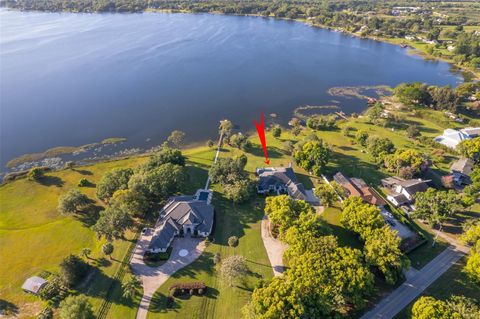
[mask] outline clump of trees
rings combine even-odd
[[[296,150],[294,151],[293,156],[297,164],[298,165],[308,171],[318,176],[322,173],[329,161],[331,157],[331,150],[329,145],[325,141],[318,139],[304,142],[299,144]]]
[[[377,267],[384,276],[387,283],[394,284],[402,277],[402,269],[409,267],[408,259],[406,259],[400,249],[401,240],[396,231],[392,231],[385,223],[380,211],[376,206],[366,203],[359,197],[354,196],[346,199],[343,203],[343,207],[341,219],[342,224],[348,229],[358,234],[365,243],[364,248],[365,260],[371,266]]]
[[[420,192],[415,195],[415,206],[416,210],[412,213],[412,217],[422,219],[432,226],[441,226],[444,221],[451,217],[461,209],[460,202],[457,194],[453,190],[445,191],[441,191],[431,188],[424,192]]]
[[[232,134],[228,139],[228,144],[233,147],[246,151],[250,150],[252,146],[252,144],[248,138],[249,137],[241,133],[235,133],[237,134]]]
[[[169,136],[168,135],[167,141],[176,147],[180,147],[185,138],[185,132],[178,130],[173,130]]]
[[[72,296],[74,295],[68,297],[60,303],[60,309],[59,313],[61,319],[94,319],[95,317],[92,306],[86,297],[84,295]]]
[[[457,147],[459,151],[464,157],[471,158],[476,164],[480,164],[480,137],[476,137],[476,138],[465,140],[460,143]]]
[[[68,287],[72,287],[76,285],[85,277],[89,270],[90,266],[82,260],[82,259],[75,255],[68,255],[60,264],[60,277],[64,285]]]
[[[315,115],[308,117],[308,118],[306,122],[307,127],[308,127],[314,130],[332,130],[337,128],[336,118],[338,118],[334,115]]]
[[[425,155],[414,149],[399,149],[394,153],[383,157],[383,164],[387,171],[394,173],[400,176],[400,177],[408,179],[414,176],[419,174],[428,167],[428,160]]]
[[[404,104],[410,107],[421,106],[427,106],[437,110],[443,110],[453,112],[457,112],[459,106],[460,98],[456,91],[449,86],[442,87],[432,86],[428,86],[422,83],[416,82],[412,83],[403,83],[397,86],[394,90],[394,94],[397,99]]]
[[[479,221],[467,223],[464,227],[465,231],[461,238],[462,242],[471,246],[469,256],[464,270],[472,280],[478,284],[480,284],[480,223]]]
[[[234,255],[226,258],[222,260],[221,265],[220,272],[223,279],[231,286],[238,280],[242,279],[247,275],[249,270],[247,266],[245,257],[238,255]]]
[[[28,179],[32,181],[39,181],[44,177],[45,169],[40,167],[34,167],[30,169],[27,175]]]
[[[76,213],[81,209],[86,207],[91,202],[87,195],[83,194],[77,189],[72,189],[59,197],[58,204],[57,208],[59,212],[67,214],[71,214]]]
[[[414,304],[412,310],[412,319],[424,319],[422,318],[437,319],[463,318],[467,319],[480,317],[480,308],[475,300],[461,296],[453,296],[445,301],[428,296],[421,296]]]
[[[106,173],[98,183],[96,189],[96,194],[99,199],[106,201],[118,190],[127,189],[130,178],[133,174],[133,169],[129,168],[114,168]]]
[[[221,184],[224,188],[226,197],[236,203],[241,203],[247,201],[253,193],[253,184],[244,170],[244,168],[247,162],[247,157],[244,155],[236,158],[219,158],[217,162],[210,168],[209,173],[212,182]]]
[[[338,199],[339,195],[341,197],[345,196],[345,192],[343,188],[337,182],[333,181],[329,184],[326,184],[326,183],[318,185],[315,189],[314,193],[320,200],[323,206],[329,207],[333,205]]]

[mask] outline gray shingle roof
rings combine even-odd
[[[213,225],[214,211],[214,207],[205,201],[194,200],[192,196],[179,196],[173,198],[170,202],[165,205],[161,212],[162,218],[158,221],[155,232],[150,243],[149,248],[154,249],[163,248],[167,248],[175,234],[181,230],[183,225],[188,226],[192,226],[200,232],[210,232]]]
[[[291,167],[285,168],[273,168],[261,171],[260,170],[259,177],[258,189],[268,190],[271,186],[275,186],[286,187],[289,194],[292,198],[300,200],[306,200],[307,198],[305,186],[297,181],[295,173]]]
[[[463,158],[453,163],[450,169],[452,173],[453,172],[457,172],[468,176],[472,172],[474,164],[472,160],[467,158]]]

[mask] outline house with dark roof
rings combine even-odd
[[[428,183],[432,181],[428,180],[416,179],[410,179],[406,180],[399,177],[390,177],[382,180],[382,185],[390,190],[390,192],[387,196],[387,200],[389,201],[397,207],[406,204],[410,204],[414,202],[414,197],[416,193],[420,192],[424,192],[429,188]]]
[[[357,196],[362,198],[366,202],[373,205],[378,206],[383,206],[387,204],[382,197],[378,195],[376,191],[367,185],[363,179],[359,178],[349,178],[344,175],[340,172],[337,172],[333,177],[334,181],[336,181],[345,191],[348,196]]]
[[[196,196],[180,196],[172,197],[166,205],[162,209],[147,251],[154,253],[166,251],[176,236],[187,234],[205,237],[209,236],[212,230],[214,217],[214,207],[211,203],[212,192],[209,190],[197,190]]]
[[[466,158],[462,158],[455,162],[454,162],[450,168],[451,173],[453,176],[453,182],[458,186],[471,184],[470,175],[474,166],[474,162],[470,159]]]
[[[308,197],[304,185],[298,182],[292,167],[291,166],[286,168],[280,167],[257,168],[256,173],[259,178],[257,186],[257,193],[265,195],[271,194],[276,195],[287,194],[293,198],[299,200],[307,200]]]

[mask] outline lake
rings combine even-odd
[[[290,21],[263,18],[201,14],[177,14],[155,13],[131,14],[86,14],[0,11],[0,147],[2,168],[10,159],[26,153],[40,152],[55,146],[78,146],[111,137],[124,137],[128,140],[120,146],[126,148],[137,147],[145,149],[161,143],[173,129],[186,131],[188,143],[200,142],[209,138],[216,139],[219,119],[229,118],[243,131],[252,131],[254,119],[259,118],[259,113],[276,114],[276,122],[286,125],[296,107],[308,105],[339,105],[344,113],[361,112],[366,106],[366,101],[334,97],[327,93],[328,88],[341,86],[386,85],[394,86],[401,82],[418,81],[438,85],[457,85],[461,80],[458,74],[450,72],[450,64],[437,61],[427,61],[407,53],[407,49],[371,40],[367,40]]]

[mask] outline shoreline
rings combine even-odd
[[[415,47],[410,40],[399,38],[390,38],[371,36],[362,36],[357,33],[348,31],[341,28],[327,26],[309,21],[308,18],[297,18],[293,19],[284,17],[269,16],[265,16],[258,14],[247,14],[225,13],[219,11],[195,12],[191,10],[163,9],[158,9],[148,8],[142,11],[134,12],[99,12],[95,11],[91,12],[85,12],[64,10],[60,11],[32,10],[24,10],[7,7],[0,7],[0,9],[15,11],[26,12],[66,13],[87,14],[138,14],[149,13],[192,14],[210,14],[214,15],[254,17],[290,21],[301,23],[308,26],[340,33],[361,39],[367,40],[371,40],[398,46],[405,44],[407,45],[406,49],[409,49],[409,53],[414,54],[426,60],[432,60],[441,61],[449,64],[461,72],[464,79],[466,79],[465,75],[468,74],[470,80],[464,82],[480,81],[480,71],[475,71],[457,64],[452,60],[447,58],[435,56]],[[401,40],[401,43],[397,43],[396,39]]]

